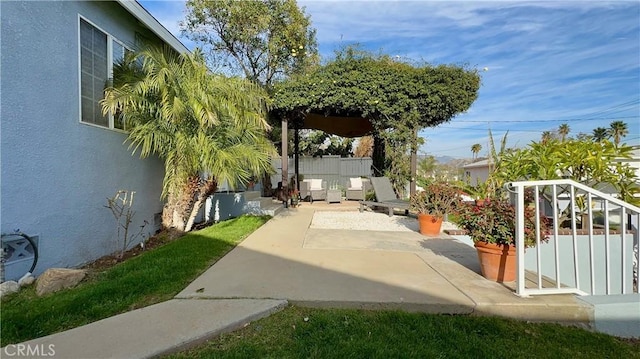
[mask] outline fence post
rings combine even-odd
[[[516,271],[517,269],[516,278],[516,293],[520,296],[526,296],[525,291],[525,257],[524,259],[525,252],[524,209],[524,188],[521,184],[515,185],[516,195],[516,201],[515,205],[516,215]]]

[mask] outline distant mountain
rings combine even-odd
[[[463,166],[473,162],[473,160],[468,158],[464,158],[466,159],[453,159],[447,163],[448,166],[454,168],[459,168],[463,167]]]
[[[442,164],[445,164],[454,160],[456,160],[456,158],[449,156],[437,156],[435,157],[436,161],[437,161]]]
[[[434,156],[437,162],[442,165],[448,165],[451,167],[456,168],[473,162],[475,161],[471,158],[457,158],[449,156]],[[428,156],[426,155],[419,155],[418,157],[418,161],[422,160],[424,158]]]

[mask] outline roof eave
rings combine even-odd
[[[180,53],[185,53],[190,52],[189,49],[160,23],[143,7],[135,0],[116,0],[119,4],[129,12],[153,32],[161,39],[173,48]]]

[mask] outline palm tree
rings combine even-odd
[[[428,155],[418,162],[417,169],[417,173],[420,178],[423,179],[430,177],[433,177],[435,170],[438,165],[437,161],[433,155]]]
[[[480,152],[482,148],[482,146],[481,145],[476,143],[477,144],[472,145],[471,150],[474,156],[474,159],[477,159],[479,151]]]
[[[568,124],[564,123],[560,125],[558,129],[558,133],[560,136],[562,142],[564,142],[566,138],[570,131],[570,128]]]
[[[129,134],[127,140],[134,153],[139,150],[141,159],[155,154],[164,160],[165,168],[162,197],[167,199],[163,212],[163,225],[188,232],[192,227],[195,217],[206,198],[215,192],[219,183],[227,182],[231,188],[271,169],[270,155],[276,153],[272,143],[265,138],[265,131],[268,127],[265,117],[265,91],[246,80],[211,74],[205,64],[201,54],[177,54],[167,49],[150,48],[139,53],[125,65],[134,68],[140,59],[144,62],[137,76],[107,89],[102,104],[103,112],[123,113]]]
[[[548,142],[554,138],[553,133],[550,131],[544,131],[541,136],[541,141],[542,143],[546,143]]]
[[[594,141],[599,142],[603,141],[609,137],[609,130],[603,127],[598,127],[593,130],[593,134],[592,137]]]
[[[625,137],[628,133],[628,128],[626,123],[622,121],[615,121],[610,124],[609,132],[609,136],[613,138],[614,144],[615,144],[617,148],[619,144],[622,137]]]

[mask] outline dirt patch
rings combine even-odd
[[[116,253],[104,256],[83,266],[82,269],[86,269],[88,271],[89,275],[105,271],[117,264],[139,255],[144,252],[147,252],[164,245],[184,235],[184,233],[173,230],[163,230],[157,234],[148,238],[144,243],[144,245],[136,245],[124,253],[120,259]]]

